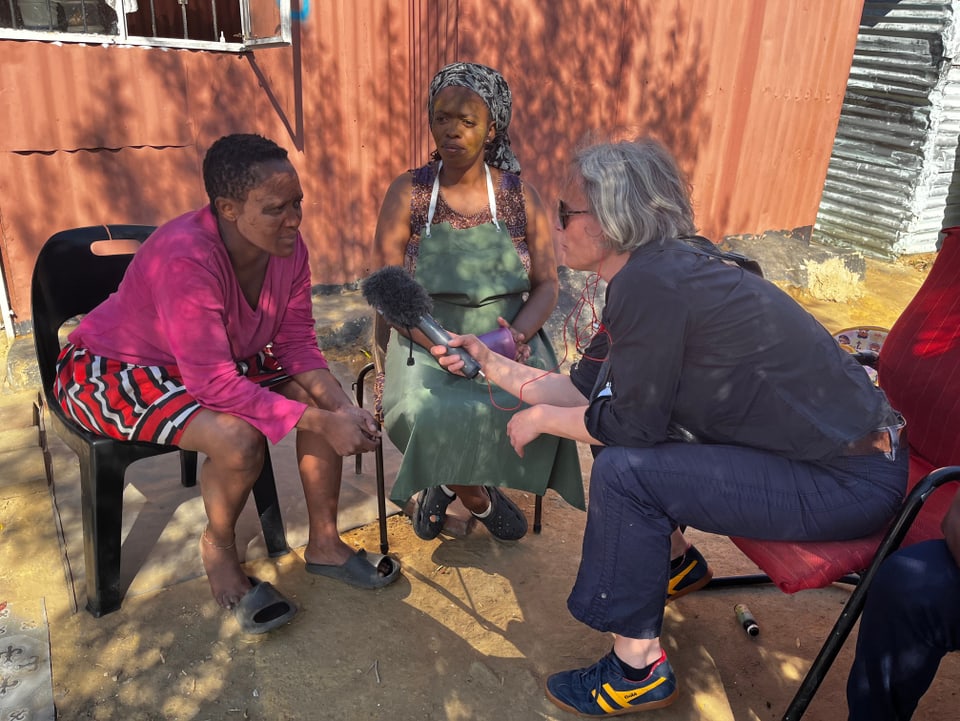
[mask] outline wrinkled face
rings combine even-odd
[[[458,86],[450,86],[441,90],[435,97],[433,107],[433,120],[430,128],[439,154],[445,165],[459,165],[473,163],[478,157],[483,155],[485,142],[495,137],[495,129],[486,105],[480,96],[471,90]]]
[[[261,181],[250,190],[244,200],[217,198],[219,213],[224,219],[234,223],[239,234],[250,244],[272,255],[284,257],[292,254],[295,250],[298,229],[302,219],[302,206],[303,194],[297,172],[288,160],[265,163],[258,168]]]
[[[566,183],[557,206],[554,231],[554,241],[558,264],[568,267],[574,270],[591,271],[598,270],[603,260],[611,253],[603,239],[601,226],[595,217],[590,213],[586,197],[578,180],[574,179]]]

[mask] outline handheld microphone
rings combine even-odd
[[[467,378],[473,378],[482,374],[479,363],[462,348],[451,348],[448,344],[451,338],[448,332],[440,326],[430,314],[433,308],[432,301],[425,289],[400,266],[387,266],[370,275],[362,282],[361,289],[365,300],[380,313],[393,326],[406,329],[417,328],[434,344],[447,346],[448,353],[460,357],[463,361],[464,365],[460,372]]]

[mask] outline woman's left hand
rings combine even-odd
[[[364,435],[373,440],[379,439],[381,435],[376,421],[373,415],[366,409],[351,405],[347,405],[342,410],[355,417]]]
[[[520,458],[524,457],[524,447],[541,435],[540,422],[542,411],[537,405],[515,413],[507,424],[507,434],[512,446]]]
[[[532,352],[530,346],[525,342],[526,338],[524,334],[514,329],[510,323],[502,317],[498,317],[498,324],[502,327],[508,329],[513,337],[516,349],[514,359],[516,362],[525,364],[530,357]]]
[[[373,416],[367,411],[354,406],[345,405],[335,410],[322,412],[318,416],[321,425],[310,429],[322,433],[327,441],[339,456],[347,456],[374,450],[380,443],[380,434]],[[308,409],[303,418],[320,409]]]

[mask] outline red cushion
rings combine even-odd
[[[851,541],[807,542],[764,541],[735,537],[730,538],[783,592],[792,593],[805,589],[822,587],[830,584],[847,574],[863,570],[868,567],[884,534],[882,530],[868,537]],[[927,499],[907,535],[903,546],[941,536],[940,523],[960,485],[960,481],[942,486]],[[911,455],[909,489],[934,468],[930,463]]]
[[[783,592],[791,593],[810,588],[819,588],[830,584],[855,569],[867,568],[882,537],[882,532],[865,539],[843,542],[803,542],[760,541],[736,537],[730,538]]]

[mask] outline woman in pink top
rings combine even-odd
[[[235,545],[235,524],[263,465],[265,437],[274,443],[296,428],[299,467],[309,518],[309,540],[304,552],[307,570],[368,588],[384,586],[397,578],[400,566],[393,558],[354,551],[339,538],[336,519],[343,456],[374,449],[380,436],[371,414],[355,406],[331,373],[315,339],[307,249],[300,235],[303,190],[285,149],[258,135],[229,135],[218,140],[206,153],[202,174],[211,205],[175,219],[160,227],[138,250],[117,291],[82,320],[59,359],[57,391],[62,407],[84,428],[115,438],[173,445],[207,455],[201,470],[201,490],[208,521],[199,547],[213,595],[222,607],[235,610],[243,629],[258,634],[290,621],[297,608],[268,584],[253,585],[240,564]]]

